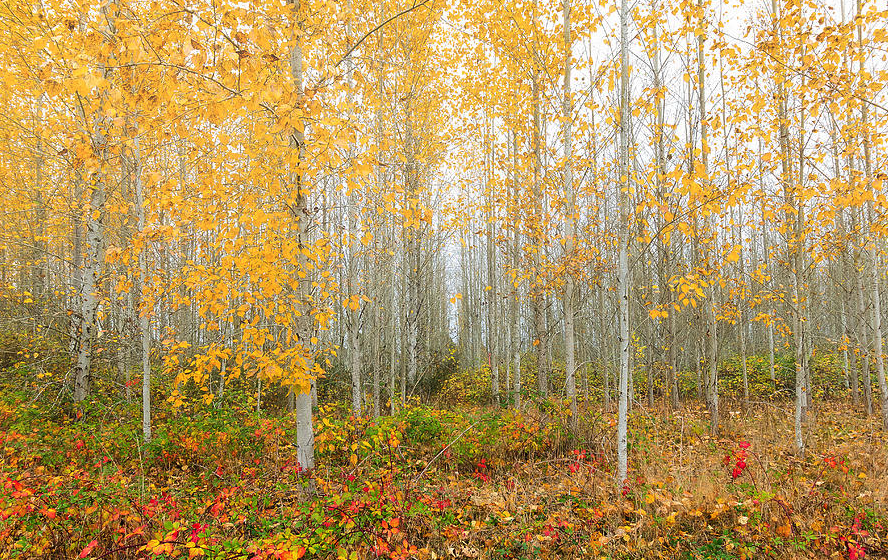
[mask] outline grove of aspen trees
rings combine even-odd
[[[876,0],[3,0],[0,11],[0,559],[586,559],[888,559],[888,392],[884,335],[888,328],[888,121],[888,4]]]

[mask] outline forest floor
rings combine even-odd
[[[341,411],[322,409],[315,419],[317,468],[306,479],[295,459],[295,422],[291,417],[256,413],[231,403],[223,407],[161,408],[154,415],[154,441],[141,444],[137,403],[95,401],[83,407],[38,405],[8,393],[0,401],[0,558],[426,558],[671,558],[888,558],[888,440],[875,419],[851,413],[847,405],[821,405],[809,424],[807,455],[793,455],[790,406],[760,405],[745,412],[727,404],[720,438],[710,437],[705,410],[693,402],[674,414],[637,408],[630,417],[630,483],[618,488],[613,476],[615,416],[594,403],[582,414],[580,434],[571,434],[566,409],[558,403],[527,407],[524,411],[481,409],[451,411],[415,406],[378,420],[350,417]]]

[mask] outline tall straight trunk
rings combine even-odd
[[[372,382],[373,417],[378,418],[381,412],[380,395],[380,378],[381,358],[380,354],[381,340],[384,332],[381,324],[381,320],[379,308],[379,302],[374,299],[373,306],[374,310],[373,315],[373,329],[372,334],[373,338],[372,357],[372,373],[373,377]]]
[[[711,301],[707,303],[706,310],[707,366],[708,370],[707,387],[710,412],[710,433],[717,437],[719,428],[718,424],[720,419],[719,412],[718,373],[718,360],[717,325],[715,309],[716,288],[712,285],[710,293]]]
[[[858,308],[857,319],[857,333],[859,364],[863,386],[864,402],[867,415],[873,415],[872,386],[870,368],[870,352],[867,311],[869,306],[865,290],[864,271],[859,263],[863,252],[859,247],[855,252],[854,275],[854,284]],[[859,232],[857,214],[856,210],[852,210],[852,231]]]
[[[847,305],[845,299],[844,293],[840,294],[841,304],[841,320],[843,359],[843,369],[845,376],[846,389],[850,389],[853,405],[856,409],[859,405],[859,390],[857,372],[850,367],[848,347],[850,340],[847,318]]]
[[[222,325],[222,332],[223,344],[226,349],[233,348],[233,340],[235,327],[234,320],[225,320]],[[221,361],[220,373],[216,393],[216,406],[219,406],[219,399],[223,396],[224,392],[227,374],[228,358],[226,358]],[[292,391],[288,391],[287,411],[292,414],[294,403],[292,396]]]
[[[647,352],[646,375],[646,392],[647,406],[649,410],[653,409],[654,403],[654,367],[655,359],[654,348],[656,337],[655,333],[656,329],[653,321],[648,321],[646,347]]]
[[[500,330],[498,319],[498,308],[499,300],[495,243],[496,231],[495,219],[497,219],[495,207],[495,195],[491,181],[493,161],[492,147],[488,145],[485,154],[484,179],[485,185],[488,195],[488,207],[486,245],[487,283],[487,347],[491,379],[491,390],[493,399],[496,406],[501,405],[500,384],[500,352],[497,335]],[[489,142],[489,132],[485,131],[485,143]]]
[[[511,345],[513,369],[513,386],[514,404],[517,409],[521,407],[521,390],[522,376],[520,360],[521,343],[519,318],[519,292],[518,283],[516,279],[513,283],[512,295],[510,303]],[[517,131],[512,130],[512,196],[514,207],[518,209],[520,202],[518,169],[519,171],[518,152],[519,145]],[[513,228],[512,247],[511,253],[513,270],[518,271],[520,264],[520,233],[517,226]]]
[[[668,310],[669,315],[665,325],[660,325],[661,331],[665,331],[659,345],[664,355],[664,399],[667,409],[678,407],[678,400],[676,374],[675,323],[673,310],[669,309],[671,299],[668,287],[671,266],[669,248],[669,242],[663,234],[657,236],[658,259],[657,268],[660,307]],[[662,177],[666,173],[665,150],[665,94],[663,87],[661,72],[661,59],[659,33],[659,19],[660,15],[658,1],[654,0],[652,7],[652,16],[654,20],[653,39],[654,43],[652,61],[655,98],[654,137],[655,161],[656,166],[654,177],[657,200],[662,209],[669,207]],[[660,213],[661,229],[668,225],[664,213]]]
[[[875,359],[877,380],[880,393],[880,405],[884,429],[888,432],[888,382],[886,378],[883,344],[880,284],[881,270],[878,251],[875,239],[870,239],[868,250],[872,312],[873,352]],[[872,184],[872,180],[869,142],[867,133],[864,143],[866,174],[868,183]],[[872,383],[867,374],[866,389],[870,394],[868,401],[868,413],[872,415]],[[872,200],[868,204],[869,224],[875,223],[875,217]],[[866,125],[866,117],[862,120]]]
[[[70,353],[76,360],[79,356],[82,340],[83,318],[80,314],[82,305],[83,283],[83,224],[82,213],[79,209],[83,196],[84,182],[79,172],[74,174],[72,198],[75,202],[75,209],[72,213],[72,252],[71,261],[72,265],[71,282],[68,292],[70,294],[68,302],[71,319],[69,327],[70,331]]]
[[[771,382],[776,382],[775,367],[773,321],[774,307],[772,302],[768,307],[768,319],[765,325],[767,332],[767,339],[769,362],[769,374]],[[762,245],[762,259],[767,271],[770,265],[769,260],[769,255],[770,251],[768,243],[767,229],[767,221],[763,207],[762,212],[761,243]],[[764,193],[764,175],[762,163],[762,142],[761,135],[758,135],[757,146],[758,155],[757,160],[758,164],[759,188]],[[769,286],[763,280],[762,287],[764,289]]]
[[[789,146],[788,133],[785,123],[786,116],[785,101],[781,93],[778,110],[781,130],[780,135],[782,152],[784,156],[782,163],[787,206],[787,221],[795,224],[793,237],[788,246],[787,262],[792,263],[791,305],[793,322],[793,335],[795,347],[795,368],[796,372],[795,383],[796,402],[794,419],[795,423],[795,448],[798,454],[804,453],[805,447],[802,426],[805,412],[806,394],[806,376],[804,366],[804,342],[802,328],[800,288],[800,259],[795,255],[803,250],[800,244],[798,220],[792,216],[794,208],[798,213],[802,211],[796,208],[794,188],[791,184],[789,165]]]
[[[123,394],[128,404],[131,400],[132,396],[131,377],[131,373],[129,361],[130,347],[127,340],[126,324],[127,306],[128,298],[132,293],[124,296],[112,297],[112,304],[116,312],[115,329],[118,341],[117,348],[117,359],[118,377],[124,385]]]
[[[152,437],[151,420],[151,395],[150,382],[151,378],[150,361],[150,348],[151,336],[149,316],[151,312],[150,306],[151,302],[145,295],[148,272],[147,251],[148,247],[147,240],[143,239],[142,247],[138,255],[139,279],[135,287],[135,298],[139,306],[138,314],[139,320],[140,352],[140,359],[142,374],[142,417],[143,439],[145,443],[150,442]],[[133,141],[132,170],[138,231],[140,236],[144,236],[146,226],[145,205],[143,184],[141,178],[141,156],[138,133]]]
[[[541,272],[541,257],[542,247],[538,246],[532,253],[532,264],[531,307],[535,340],[533,342],[537,360],[537,390],[544,398],[548,396],[548,369],[546,316],[544,292],[540,289],[538,276]],[[540,83],[541,73],[538,62],[534,61],[532,80],[532,116],[533,184],[533,206],[534,210],[533,235],[533,242],[538,245],[543,244],[542,222],[544,213],[543,208],[542,173],[542,147]],[[538,0],[533,1],[533,20],[535,26],[538,10]]]
[[[792,159],[787,118],[787,105],[786,92],[782,81],[778,79],[777,110],[781,159],[781,181],[783,185],[786,212],[785,220],[789,237],[786,244],[786,261],[791,277],[791,299],[790,304],[796,360],[795,392],[796,396],[794,420],[794,441],[796,452],[803,455],[805,446],[802,428],[806,398],[805,391],[806,377],[804,367],[804,343],[802,329],[800,289],[800,252],[802,251],[799,222],[795,215],[802,211],[797,206],[796,189],[792,175],[791,163]],[[776,0],[772,0],[772,10],[775,26],[780,17]]]
[[[356,416],[360,416],[363,408],[362,363],[362,351],[360,335],[360,320],[363,304],[361,299],[351,299],[346,310],[346,323],[348,339],[348,353],[349,369],[352,385],[352,411]],[[356,190],[347,185],[346,191],[347,203],[348,252],[347,267],[347,297],[354,298],[359,294],[357,275],[358,271],[360,226],[358,216],[359,210]],[[350,53],[345,59],[346,69],[347,111],[351,115],[354,105],[354,60]],[[352,42],[352,29],[353,9],[352,0],[346,2],[346,47],[350,50]],[[347,167],[351,168],[351,161],[356,150],[354,138],[350,135],[348,150]]]
[[[856,373],[852,376],[848,347],[850,343],[848,324],[847,296],[850,292],[842,282],[833,282],[834,288],[840,308],[840,321],[839,328],[841,339],[841,343],[843,367],[843,380],[846,391],[850,391],[852,395],[852,401],[855,408],[859,405],[859,390]],[[833,122],[830,135],[835,175],[837,179],[841,180],[841,161],[838,149],[838,143],[835,123]],[[847,244],[848,234],[845,225],[845,209],[841,208],[837,210],[836,225],[840,239]],[[841,251],[837,266],[839,269],[838,278],[847,278],[849,266],[846,251]]]
[[[74,401],[79,402],[85,399],[90,393],[92,350],[97,328],[97,316],[100,299],[98,292],[104,252],[104,226],[102,222],[106,197],[105,188],[105,178],[100,170],[92,176],[89,186],[89,201],[86,217],[86,235],[82,258],[83,260],[79,281],[80,319],[76,345],[76,356],[74,372]],[[102,159],[106,160],[107,153],[106,140],[100,122],[96,122],[91,140],[93,145],[102,152]],[[79,236],[74,252],[79,252]],[[90,116],[81,113],[81,117],[85,120]],[[102,120],[96,116],[97,121]]]
[[[776,374],[774,336],[773,318],[774,312],[774,305],[772,302],[768,307],[769,316],[765,326],[767,330],[767,338],[769,365],[769,377],[772,382],[776,382]],[[770,249],[768,245],[768,240],[766,231],[768,226],[763,218],[762,229],[763,258],[766,269],[769,267],[769,257]]]
[[[668,335],[667,339],[668,349],[668,357],[667,366],[669,374],[668,378],[669,386],[669,392],[671,407],[677,410],[681,406],[678,381],[677,337],[676,333],[675,314],[670,311],[668,319]]]
[[[90,194],[86,222],[86,239],[81,283],[80,302],[80,328],[78,333],[77,352],[75,367],[74,400],[78,402],[83,400],[90,394],[92,350],[97,328],[97,315],[100,298],[98,292],[104,249],[104,227],[102,221],[105,202],[105,191],[104,178],[96,176],[94,184],[90,186]],[[96,145],[105,145],[101,134],[97,133]]]
[[[799,337],[796,350],[797,360],[801,357],[803,379],[801,400],[802,410],[802,421],[807,422],[808,412],[812,405],[813,385],[808,361],[810,341],[807,332],[806,307],[804,302],[807,301],[805,290],[811,291],[806,282],[806,255],[804,243],[805,215],[804,202],[801,198],[805,182],[805,110],[802,102],[800,112],[800,119],[798,147],[798,177],[797,184],[798,190],[795,195],[797,206],[795,214],[794,231],[795,250],[794,255],[794,288],[798,318]],[[801,89],[805,90],[805,78],[802,74],[801,81]]]
[[[738,331],[740,350],[744,406],[748,407],[750,398],[747,359],[746,316],[746,308],[742,292],[738,298]],[[742,233],[743,214],[741,208],[738,213],[739,214],[736,237],[738,243],[741,247],[739,263],[741,286],[745,286],[747,281],[745,265],[745,256],[742,248],[743,244]]]
[[[702,400],[705,394],[708,403],[708,392],[704,392],[704,381],[702,373],[702,343],[698,338],[695,342],[695,381],[696,395],[698,400]]]
[[[605,332],[605,324],[604,319],[605,315],[604,294],[605,291],[603,286],[598,286],[597,292],[598,300],[598,317],[599,359],[601,370],[603,386],[603,395],[605,411],[611,411],[611,397],[610,376],[609,372],[610,364],[610,357],[607,349],[609,345]]]
[[[347,311],[348,360],[352,386],[352,411],[355,416],[360,416],[363,408],[363,391],[361,371],[362,359],[362,351],[360,337],[360,310],[361,304],[354,306],[351,299]],[[357,255],[357,249],[353,246],[357,236],[349,240],[349,258],[347,276],[347,295],[352,298],[358,294],[356,265]],[[349,231],[355,231],[354,207],[352,202],[353,196],[349,196]]]
[[[311,383],[306,386],[298,387],[294,405],[296,416],[297,438],[297,459],[303,471],[311,471],[315,467],[312,398]],[[290,68],[296,91],[297,103],[300,108],[304,107],[305,100],[303,76],[302,27],[302,9],[301,0],[288,0],[292,7],[291,38],[294,44],[290,54]],[[308,260],[305,255],[309,234],[307,187],[303,190],[302,172],[297,168],[295,175],[296,202],[293,214],[297,226],[298,264],[301,269],[307,269]],[[298,337],[303,353],[307,376],[311,372],[313,359],[308,345],[310,337],[312,316],[305,308],[298,319]],[[305,144],[304,127],[298,126],[291,132],[291,148],[296,150],[299,164],[305,159]],[[307,307],[311,287],[307,276],[298,282],[297,299],[303,307]]]
[[[880,295],[880,269],[878,259],[878,254],[874,246],[870,248],[870,256],[872,272],[873,327],[874,337],[874,352],[876,360],[876,371],[880,394],[880,405],[884,430],[888,431],[888,383],[886,379],[883,349],[882,326]]]
[[[565,47],[562,110],[562,138],[564,153],[564,168],[563,172],[566,222],[566,238],[564,247],[567,270],[565,277],[564,300],[563,304],[566,382],[566,393],[571,405],[571,425],[575,432],[578,424],[578,412],[576,392],[575,317],[575,282],[572,263],[575,250],[576,222],[575,193],[573,184],[572,151],[572,128],[571,72],[572,68],[571,11],[570,0],[563,0],[563,31]]]
[[[406,351],[407,379],[411,385],[416,382],[418,366],[420,306],[419,297],[419,227],[411,225],[405,228],[406,240],[406,252],[404,256],[406,264],[407,295],[406,316],[407,343]],[[411,112],[408,107],[405,118],[405,156],[406,160],[405,177],[405,197],[408,203],[408,208],[414,213],[419,210],[416,198],[418,186],[418,174],[414,142],[414,132]]]
[[[714,280],[709,287],[709,301],[705,303],[706,319],[706,337],[708,344],[707,360],[708,364],[708,397],[710,409],[710,431],[712,435],[718,435],[719,425],[718,362],[718,338],[716,308],[716,286]],[[704,46],[706,35],[704,31],[697,34],[697,79],[698,106],[701,136],[701,156],[704,176],[709,182],[708,141],[708,126],[706,112],[704,53]],[[703,0],[698,0],[698,8],[702,26],[705,20]]]
[[[742,226],[743,228],[743,207],[739,204],[737,212],[737,218],[734,224],[733,243],[739,248],[738,269],[740,281],[740,290],[737,296],[737,303],[738,315],[737,332],[739,340],[743,391],[743,407],[749,407],[749,389],[747,359],[746,320],[745,289],[747,281]],[[724,155],[728,187],[729,192],[734,192],[734,185],[732,179],[733,170],[731,163],[729,146],[730,130],[727,126],[723,129],[725,134],[724,138],[726,150]],[[720,83],[722,103],[722,112],[724,116],[728,114],[723,65],[723,57],[720,57]]]
[[[408,344],[407,339],[407,324],[409,316],[405,306],[409,289],[408,271],[409,266],[406,254],[406,234],[402,225],[402,247],[403,251],[402,260],[402,285],[400,301],[401,305],[401,310],[400,315],[401,323],[399,333],[400,342],[399,347],[400,352],[399,359],[399,376],[400,404],[402,408],[406,405],[407,393]]]
[[[401,395],[398,385],[398,370],[396,367],[396,361],[398,354],[398,330],[400,314],[397,312],[398,308],[396,305],[396,282],[392,281],[389,286],[390,292],[389,318],[391,322],[390,345],[390,369],[389,373],[390,389],[389,393],[390,399],[390,414],[394,415],[397,410],[397,405]],[[397,279],[397,265],[394,257],[392,260],[392,277]],[[395,231],[393,226],[392,233]]]
[[[880,404],[884,429],[888,432],[888,381],[886,381],[885,364],[883,352],[883,342],[881,310],[879,252],[873,234],[868,232],[869,267],[871,274],[871,294],[873,321],[874,352],[875,356],[877,379],[880,391]],[[879,196],[873,186],[872,157],[871,135],[868,129],[868,103],[861,103],[861,126],[863,139],[864,159],[864,168],[867,185],[874,197]],[[857,29],[858,45],[861,55],[864,51],[862,23],[862,18],[858,18]],[[870,226],[875,222],[874,204],[872,198],[867,201],[867,208]],[[859,17],[862,13],[862,0],[857,0],[857,13]],[[865,70],[865,61],[861,59],[861,70]],[[871,382],[867,388],[871,391]]]
[[[47,300],[49,284],[49,267],[48,240],[46,236],[47,214],[47,206],[43,197],[43,168],[44,164],[42,139],[43,131],[43,114],[44,94],[40,93],[38,97],[35,112],[36,117],[35,130],[36,139],[34,169],[35,177],[34,193],[36,210],[34,247],[32,256],[31,273],[31,279],[37,305],[36,328],[44,321],[43,312],[47,304]]]
[[[622,486],[627,479],[628,467],[627,429],[629,397],[630,354],[629,265],[630,224],[629,193],[630,184],[628,163],[629,159],[629,91],[628,28],[630,14],[628,0],[621,0],[620,9],[620,56],[621,62],[619,140],[619,210],[620,218],[619,231],[618,284],[617,294],[619,305],[619,331],[620,363],[617,444],[618,461],[617,466],[617,482]]]

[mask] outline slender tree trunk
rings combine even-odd
[[[702,344],[698,338],[695,342],[695,383],[697,399],[702,401],[705,394],[708,403],[708,392],[704,392],[704,382],[702,372],[702,367],[701,363],[702,359]]]
[[[313,470],[315,465],[313,423],[312,396],[311,383],[298,387],[294,405],[296,414],[297,440],[297,459],[302,470],[307,472]],[[305,102],[303,77],[302,26],[302,9],[301,0],[288,0],[292,7],[292,37],[294,45],[290,54],[290,71],[295,84],[298,105],[302,107]],[[293,216],[297,223],[299,266],[303,269],[307,268],[306,246],[309,236],[308,188],[303,186],[301,172],[297,169],[295,176],[296,202]],[[310,375],[313,359],[308,345],[310,337],[312,317],[307,308],[311,286],[307,276],[298,284],[297,299],[305,308],[298,320],[298,336],[305,363],[305,374]],[[297,152],[297,161],[302,162],[305,157],[305,146],[304,127],[293,128],[291,145]]]
[[[126,324],[127,320],[127,301],[131,294],[111,298],[116,303],[115,308],[117,313],[116,328],[116,333],[118,338],[117,353],[117,363],[119,379],[124,383],[124,388],[123,393],[126,400],[129,403],[132,397],[131,376],[130,366],[128,357],[130,346],[127,340]]]
[[[857,325],[858,353],[863,385],[864,401],[867,415],[873,415],[872,386],[870,368],[870,353],[867,312],[869,306],[864,288],[863,272],[859,262],[862,250],[858,248],[855,252],[855,265],[854,275],[855,291],[857,296],[858,312]],[[852,212],[852,231],[858,231],[857,225],[856,212]]]
[[[609,373],[610,363],[607,338],[605,335],[605,324],[604,319],[605,315],[604,294],[605,291],[603,286],[598,286],[597,292],[598,296],[598,307],[599,311],[598,316],[599,356],[603,385],[603,394],[605,411],[611,411],[611,398],[610,375]]]
[[[83,400],[90,394],[92,350],[97,328],[97,315],[100,298],[98,292],[104,249],[104,228],[102,220],[105,202],[105,192],[104,179],[96,176],[94,184],[90,186],[90,196],[87,220],[85,252],[80,295],[81,305],[81,325],[78,338],[75,372],[74,400],[78,402]],[[104,146],[104,140],[99,139],[99,144]]]
[[[846,385],[850,384],[850,389],[852,397],[852,402],[855,409],[859,406],[859,389],[857,372],[850,367],[850,362],[848,348],[850,341],[850,336],[847,321],[847,305],[843,293],[841,299],[841,312],[843,348],[843,364],[846,380]]]
[[[420,310],[419,293],[419,227],[412,224],[405,228],[406,238],[406,252],[405,256],[407,288],[406,322],[407,338],[406,356],[407,366],[407,381],[412,385],[416,383],[418,368],[418,354]],[[405,155],[406,159],[405,178],[406,182],[405,195],[410,210],[415,214],[419,209],[419,204],[417,199],[418,179],[418,173],[414,142],[413,122],[411,112],[408,106],[405,118]]]
[[[870,230],[866,236],[869,241],[868,247],[869,255],[869,265],[871,276],[871,293],[873,324],[874,349],[877,379],[880,391],[880,402],[884,429],[888,432],[888,382],[886,378],[883,345],[880,287],[881,270],[879,266],[879,252],[873,235]],[[868,125],[868,103],[861,103],[861,124],[864,155],[864,168],[867,185],[874,197],[878,195],[873,186],[872,157],[871,137]],[[860,52],[864,53],[862,22],[862,0],[857,0],[857,7],[858,21],[857,26],[858,44]],[[867,202],[867,208],[870,225],[874,223],[875,217],[873,201],[871,197]],[[865,70],[865,61],[861,59],[861,70]],[[868,407],[871,415],[872,406],[870,397]],[[867,385],[867,390],[871,393],[871,381]]]
[[[349,186],[346,193],[347,201],[348,254],[347,259],[347,290],[346,297],[350,298],[348,307],[345,311],[347,324],[349,368],[352,385],[352,410],[355,416],[361,416],[363,407],[362,362],[362,351],[360,335],[362,299],[358,298],[359,293],[358,280],[359,243],[360,231],[358,202],[356,189]],[[354,61],[350,53],[345,59],[348,114],[352,114],[354,105]],[[352,1],[348,0],[346,4],[346,47],[350,50],[352,42],[352,20],[354,16]],[[350,133],[348,149],[347,166],[350,170],[355,150],[355,141]]]
[[[774,330],[773,326],[774,304],[769,304],[768,309],[769,315],[765,326],[767,330],[768,355],[769,361],[769,374],[771,382],[776,382],[775,350],[774,345]],[[766,222],[763,219],[762,232],[763,258],[766,269],[769,267],[769,255],[770,249],[768,245],[767,230]]]
[[[738,297],[738,330],[742,371],[742,376],[744,407],[748,407],[750,398],[747,359],[746,316],[746,308],[744,292],[747,280],[745,264],[745,257],[744,252],[741,247],[739,262],[741,284],[741,292]],[[737,229],[737,242],[742,248],[743,244],[742,232],[743,214],[740,208]]]
[[[512,296],[510,300],[510,313],[512,357],[513,367],[513,384],[514,404],[516,408],[521,408],[521,392],[522,376],[520,359],[521,355],[521,337],[519,319],[519,286],[517,276],[513,283]],[[518,209],[520,202],[518,169],[519,171],[518,152],[519,145],[517,131],[512,130],[512,195],[514,207]],[[520,233],[518,227],[514,227],[512,242],[512,268],[517,274],[520,264]]]
[[[576,431],[578,423],[578,412],[576,392],[575,317],[575,282],[572,262],[575,250],[576,222],[575,193],[573,184],[572,151],[572,132],[571,125],[572,119],[571,80],[572,61],[571,12],[570,0],[563,0],[563,29],[565,52],[562,109],[562,137],[564,152],[564,167],[563,172],[566,221],[566,237],[564,249],[566,260],[566,268],[563,309],[565,334],[564,335],[565,345],[566,393],[570,403],[572,429]]]
[[[398,353],[398,327],[400,315],[397,313],[395,281],[390,284],[390,309],[389,314],[391,322],[390,363],[390,404],[390,414],[394,415],[397,410],[397,404],[401,395],[398,385],[398,371],[396,367],[396,360]],[[396,261],[392,258],[392,277],[397,279]]]
[[[620,219],[619,232],[618,283],[617,295],[619,303],[619,332],[620,360],[617,450],[618,455],[617,470],[617,483],[622,486],[627,479],[628,467],[627,429],[629,398],[630,355],[629,264],[630,226],[629,191],[630,185],[628,164],[629,158],[629,76],[628,43],[629,7],[628,0],[621,0],[620,9],[620,56],[621,62],[619,140],[619,209]]]
[[[533,343],[537,359],[537,390],[543,398],[548,397],[548,367],[546,351],[548,343],[547,338],[545,300],[539,277],[541,273],[541,257],[543,238],[543,222],[542,159],[542,141],[540,105],[540,70],[538,61],[533,62],[532,92],[533,128],[532,134],[533,152],[533,202],[534,206],[533,241],[538,246],[532,255],[531,309],[532,313],[535,339]],[[534,24],[536,23],[538,0],[534,0],[533,9]]]
[[[652,321],[648,321],[646,351],[647,349],[646,378],[646,388],[647,406],[649,410],[653,408],[654,404],[654,370],[655,356],[654,352],[655,338],[655,328]]]
[[[498,407],[501,403],[499,372],[500,368],[499,357],[499,348],[497,337],[500,327],[498,323],[498,309],[499,299],[495,242],[496,234],[496,199],[491,179],[493,163],[492,147],[488,145],[485,151],[484,180],[488,198],[487,234],[486,240],[487,288],[487,347],[491,379],[491,390],[494,403]],[[485,130],[485,143],[490,143],[489,132]]]
[[[143,440],[146,444],[151,441],[152,436],[151,421],[151,389],[150,348],[151,336],[149,316],[151,312],[150,306],[151,300],[144,295],[149,274],[147,256],[148,245],[147,239],[143,239],[142,246],[138,256],[139,274],[135,297],[139,304],[140,359],[142,372],[142,416]],[[138,135],[134,139],[132,170],[135,195],[135,206],[137,217],[139,235],[144,236],[146,225],[144,191],[141,176],[141,156]]]
[[[794,196],[797,206],[795,213],[794,232],[794,280],[793,287],[797,310],[798,329],[797,348],[796,347],[797,360],[801,359],[803,381],[802,386],[802,422],[806,423],[812,403],[812,388],[811,373],[808,364],[809,353],[807,349],[809,342],[809,337],[807,333],[806,304],[807,299],[804,292],[807,288],[806,275],[806,265],[804,236],[805,222],[805,210],[802,195],[805,182],[805,117],[804,104],[802,104],[800,119],[800,123],[798,155],[799,168],[798,177],[798,189]],[[801,87],[805,90],[805,79],[802,75]]]
[[[709,294],[709,301],[705,303],[706,319],[706,338],[708,342],[707,362],[709,371],[708,380],[708,396],[711,417],[710,424],[710,430],[713,437],[719,434],[718,356],[718,348],[716,302],[716,294],[717,290],[714,279],[710,279]],[[709,174],[708,155],[709,151],[708,138],[708,127],[706,111],[704,49],[706,35],[705,30],[697,34],[697,71],[698,105],[701,136],[701,156],[703,168],[703,175],[708,180]],[[703,0],[698,0],[698,7],[701,26],[705,25],[705,8]]]

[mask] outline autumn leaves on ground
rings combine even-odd
[[[392,416],[355,418],[338,408],[321,407],[316,418],[317,467],[307,477],[296,462],[294,417],[279,411],[257,413],[250,388],[234,388],[221,407],[206,406],[197,398],[175,410],[166,405],[155,413],[155,436],[149,445],[142,444],[137,405],[117,399],[96,399],[77,405],[34,397],[24,371],[7,371],[0,416],[2,431],[0,553],[1,558],[481,558],[880,558],[888,554],[888,463],[885,459],[886,437],[876,418],[850,412],[847,406],[826,402],[810,413],[807,453],[801,458],[792,451],[792,417],[786,401],[762,402],[744,411],[738,404],[727,404],[721,436],[710,437],[706,412],[692,399],[676,411],[635,405],[630,416],[630,479],[621,489],[614,477],[616,417],[598,402],[582,403],[578,432],[570,431],[569,408],[562,402],[529,400],[520,411],[477,405],[446,389],[440,406],[409,406]],[[485,393],[484,372],[459,375],[459,391]]]

